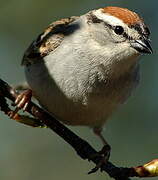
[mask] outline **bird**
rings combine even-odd
[[[56,21],[51,24],[33,41],[24,54],[22,61],[22,65],[24,68],[26,79],[31,91],[42,107],[54,117],[65,124],[75,126],[86,126],[93,129],[94,133],[100,137],[104,144],[108,144],[102,134],[102,130],[107,121],[115,110],[128,99],[133,91],[139,83],[140,75],[140,58],[142,54],[152,54],[152,49],[150,39],[150,31],[143,19],[137,13],[126,8],[110,6],[92,10],[80,16],[74,16]],[[30,97],[30,91],[21,95],[15,100],[20,109],[28,104],[23,100],[30,99],[25,97]]]

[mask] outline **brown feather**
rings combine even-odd
[[[142,20],[136,13],[129,10],[125,8],[115,7],[108,6],[110,7],[106,7],[102,9],[103,14],[104,13],[107,13],[112,16],[114,16],[120,19],[125,23],[128,25],[134,25],[142,21]]]
[[[68,35],[67,30],[68,26],[78,18],[77,16],[72,16],[72,17],[59,20],[54,22],[48,26],[49,27],[45,29],[44,32],[39,35],[35,41],[33,41],[26,51],[22,60],[22,65],[29,65],[34,64],[38,62],[51,52],[55,50],[61,43],[66,35]]]

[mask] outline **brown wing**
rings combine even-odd
[[[32,43],[28,48],[24,54],[24,56],[22,60],[22,65],[27,65],[27,66],[38,62],[38,61],[42,60],[43,57],[47,55],[52,51],[56,49],[60,44],[64,38],[64,36],[69,34],[72,32],[68,31],[68,27],[71,23],[77,19],[79,18],[74,16],[73,17],[62,19],[58,21],[54,22],[48,26],[45,31],[38,36],[36,40],[32,42]]]

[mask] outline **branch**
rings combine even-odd
[[[93,155],[98,153],[97,152],[93,147],[74,133],[45,111],[32,102],[30,102],[28,106],[26,111],[36,118],[39,124],[43,124],[53,131],[62,138],[69,144],[72,146],[77,153],[82,159],[91,161],[95,164],[97,165],[102,159],[102,155],[95,156]],[[108,173],[108,175],[116,180],[129,180],[129,177],[154,177],[158,176],[158,159],[156,159],[142,166],[128,168],[116,167],[115,165],[108,161],[109,162],[103,164],[101,168],[101,170],[107,173]],[[6,98],[10,100],[12,102],[14,102],[18,95],[18,93],[10,86],[7,83],[0,79],[0,110],[4,112],[8,117],[10,113],[13,112],[9,107],[7,103]]]

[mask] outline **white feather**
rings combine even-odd
[[[95,11],[94,14],[95,16],[101,20],[102,20],[108,23],[108,24],[115,25],[119,25],[122,26],[120,25],[125,26],[126,25],[127,26],[122,20],[118,18],[107,13],[102,12],[102,9],[99,9]]]

